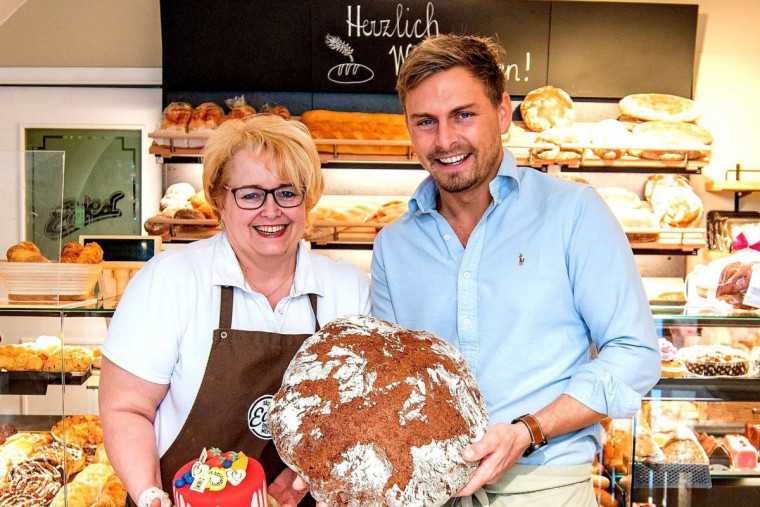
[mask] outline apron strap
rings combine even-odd
[[[233,309],[233,301],[234,289],[230,286],[222,286],[221,291],[220,318],[219,316],[219,329],[231,329]]]
[[[319,331],[321,327],[319,323],[317,312],[317,295],[313,293],[309,293],[309,298],[313,312],[315,320],[315,333]]]
[[[219,328],[221,329],[231,329],[232,322],[233,304],[234,288],[230,286],[221,286],[221,298],[220,309]],[[308,296],[315,320],[315,333],[322,329],[318,319],[317,308],[317,295],[313,293],[309,293]]]

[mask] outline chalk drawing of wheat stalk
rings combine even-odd
[[[365,65],[354,62],[353,53],[353,48],[339,37],[328,34],[325,37],[325,43],[328,48],[332,49],[349,58],[350,62],[339,64],[332,67],[328,72],[327,77],[329,81],[342,85],[359,84],[370,81],[374,76],[374,71]]]
[[[353,62],[353,48],[347,43],[343,41],[340,37],[327,34],[325,38],[325,42],[328,47],[350,58],[350,61]]]

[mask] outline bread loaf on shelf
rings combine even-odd
[[[342,139],[380,141],[399,140],[410,141],[410,139],[403,115],[399,114],[340,112],[324,110],[310,110],[303,113],[300,117],[301,122],[308,127],[314,139]],[[333,153],[335,148],[338,154],[393,155],[407,155],[411,148],[407,146],[374,145],[337,145],[317,144],[319,152]]]

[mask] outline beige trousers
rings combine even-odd
[[[590,464],[574,466],[537,466],[515,465],[502,476],[496,483],[484,486],[487,502],[481,492],[477,496],[453,499],[445,505],[467,507],[476,505],[495,507],[597,507],[591,479]]]

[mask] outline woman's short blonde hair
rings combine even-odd
[[[306,126],[296,120],[285,120],[278,115],[260,114],[241,119],[226,120],[212,133],[203,150],[203,187],[208,201],[218,216],[222,206],[227,188],[231,159],[241,150],[251,149],[257,156],[263,152],[273,161],[279,170],[279,178],[304,192],[304,201],[307,213],[314,207],[324,191],[324,182],[317,148]]]
[[[397,78],[396,88],[402,107],[406,110],[405,106],[407,93],[415,88],[428,78],[436,74],[458,67],[464,68],[480,81],[489,99],[495,106],[499,104],[506,89],[506,77],[499,64],[499,56],[504,50],[490,38],[466,35],[440,34],[426,39],[410,51],[401,68]]]

